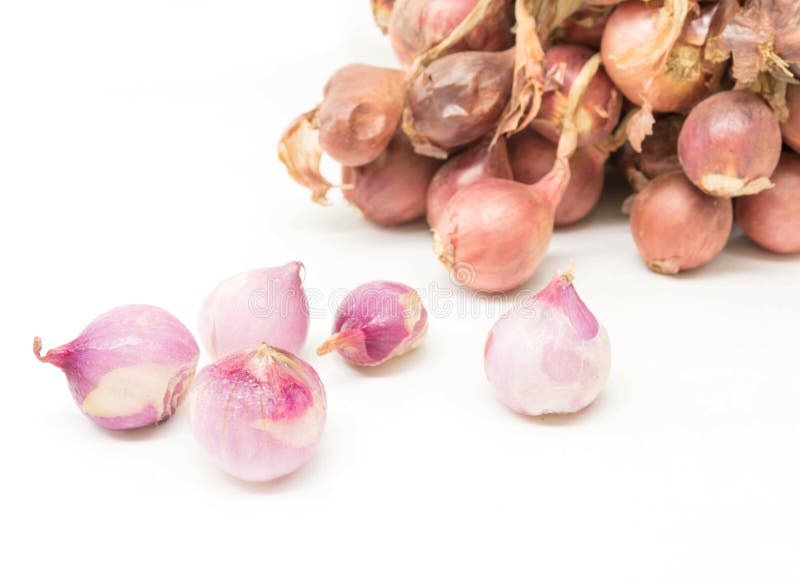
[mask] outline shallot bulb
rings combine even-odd
[[[439,59],[422,71],[416,78],[409,89],[407,107],[404,113],[404,130],[419,153],[440,158],[447,158],[447,152],[478,139],[494,128],[508,101],[511,89],[514,58],[513,50],[504,52],[465,52],[453,54]]]
[[[208,296],[203,303],[199,317],[199,329],[201,340],[213,360],[234,352],[253,347],[262,342],[298,354],[305,343],[309,325],[309,309],[300,274],[303,267],[301,262],[290,262],[283,266],[250,270],[240,273],[221,282]]]
[[[574,45],[557,45],[547,51],[544,64],[555,84],[555,89],[545,92],[538,115],[529,126],[553,142],[558,142],[564,129],[565,117],[567,113],[569,92],[575,87],[581,94],[573,114],[578,147],[593,145],[608,137],[619,122],[622,104],[622,98],[602,69],[581,78],[580,73],[583,68],[591,59],[594,53],[586,47]]]
[[[410,287],[399,283],[380,281],[361,285],[349,293],[337,310],[331,337],[317,349],[317,355],[323,355],[335,350],[353,364],[361,366],[374,366],[406,353],[417,346],[427,330],[427,313],[416,291]]]
[[[507,148],[505,139],[500,139],[495,145],[491,145],[491,139],[484,139],[466,151],[448,160],[436,173],[428,188],[427,197],[427,214],[428,222],[431,226],[435,227],[448,201],[460,190],[481,180],[489,178],[513,179],[513,175],[509,161]]]
[[[343,184],[343,192],[345,199],[359,209],[365,218],[382,226],[392,226],[416,220],[426,214],[426,194],[430,183],[441,162],[433,158],[416,155],[408,139],[399,131],[387,148],[376,160],[362,167],[344,167],[342,172]]]
[[[326,397],[323,385],[312,367],[291,353],[262,344],[247,350],[231,354],[206,367],[198,375],[189,398],[190,422],[194,437],[223,470],[242,480],[258,482],[273,480],[297,470],[311,458],[321,438],[326,418]]]
[[[316,202],[324,203],[328,190],[334,186],[320,174],[320,159],[323,151],[344,166],[362,166],[375,160],[386,148],[399,126],[405,99],[405,75],[404,71],[359,64],[351,64],[340,69],[330,78],[324,90],[324,99],[320,105],[297,118],[284,133],[279,144],[279,157],[295,181],[312,191],[312,199]]]
[[[66,375],[73,398],[83,413],[100,426],[112,430],[127,430],[153,425],[164,421],[174,414],[192,384],[199,355],[197,344],[189,331],[180,321],[162,309],[146,305],[129,305],[113,309],[93,320],[75,340],[49,351],[43,357],[41,338],[35,337],[33,346],[36,357],[61,369]]]
[[[635,150],[640,150],[641,142],[650,131],[654,120],[652,112],[676,112],[686,110],[709,94],[718,83],[725,63],[709,64],[704,60],[703,49],[716,5],[704,6],[696,17],[690,13],[691,0],[666,0],[662,3],[631,0],[617,6],[609,19],[603,35],[601,51],[606,71],[618,89],[631,101],[643,109],[628,122],[628,135]]]
[[[788,118],[781,126],[782,133],[784,142],[796,152],[800,153],[800,86],[796,85],[788,85],[786,93],[786,101],[788,112]]]
[[[564,226],[576,223],[586,217],[596,205],[602,194],[605,176],[605,162],[609,154],[595,147],[578,148],[569,160],[571,179],[556,209],[554,220],[555,226]],[[509,156],[515,180],[525,184],[533,184],[545,177],[554,165],[557,155],[557,146],[532,130],[527,130],[509,139]]]
[[[393,48],[400,62],[409,65],[416,59],[448,38],[455,32],[458,36],[450,50],[454,52],[469,51],[493,51],[504,50],[513,44],[512,28],[513,17],[510,0],[396,0],[390,21],[389,32]],[[463,29],[464,33],[458,34],[457,27]]]
[[[396,0],[371,0],[371,4],[374,18],[376,24],[384,34],[388,34],[388,30],[392,12]]]
[[[787,151],[783,155],[773,176],[775,187],[755,195],[741,198],[736,201],[736,221],[748,237],[762,247],[775,253],[788,254],[800,252],[800,155]]]
[[[530,278],[544,258],[553,231],[555,210],[560,201],[569,178],[569,165],[560,159],[547,176],[534,185],[527,185],[504,179],[484,179],[459,191],[448,202],[433,232],[435,253],[442,263],[453,272],[457,281],[476,290],[501,291],[512,289],[524,283]]]
[[[486,375],[501,402],[516,412],[532,416],[575,413],[590,405],[602,391],[610,375],[611,351],[607,332],[580,298],[574,288],[572,274],[557,275],[545,289],[523,301],[502,317],[493,327],[486,342],[484,358]]]
[[[725,246],[729,238],[733,222],[733,211],[731,199],[708,196],[692,185],[681,172],[673,172],[654,179],[633,198],[630,214],[630,223],[636,245],[643,260],[650,269],[658,273],[673,274],[698,267],[711,261]]]
[[[758,193],[772,186],[770,178],[780,159],[782,144],[780,125],[772,110],[760,97],[747,90],[735,90],[714,94],[696,106],[687,117],[678,139],[678,154],[685,173],[694,184],[710,195],[732,197]]]

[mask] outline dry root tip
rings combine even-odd
[[[656,261],[646,261],[646,264],[651,271],[664,275],[677,275],[680,271],[679,265],[672,260],[658,260]]]
[[[433,250],[438,259],[443,263],[448,270],[452,269],[454,265],[454,261],[452,252],[448,250],[446,241],[443,236],[437,229],[432,230],[433,236]]]
[[[42,348],[42,339],[36,335],[33,340],[33,352],[36,357],[39,361],[46,362],[46,355],[44,358],[41,354]]]

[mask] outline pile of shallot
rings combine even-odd
[[[323,91],[321,103],[292,122],[280,140],[279,156],[293,178],[311,191],[313,200],[323,204],[334,187],[369,220],[383,226],[395,226],[427,216],[436,257],[470,287],[488,291],[504,291],[525,284],[543,260],[554,228],[576,224],[590,213],[602,195],[607,163],[624,173],[636,195],[624,205],[639,254],[650,269],[670,275],[706,264],[724,249],[735,221],[756,244],[775,253],[800,252],[800,112],[800,1],[787,0],[371,0],[376,22],[389,39],[400,64],[394,69],[353,63],[333,73]],[[343,165],[341,179],[330,180],[319,171],[323,153]]]

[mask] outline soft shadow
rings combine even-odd
[[[594,402],[584,409],[578,412],[569,414],[549,414],[541,416],[529,416],[517,413],[507,407],[509,412],[513,414],[519,420],[547,427],[569,427],[577,422],[589,420],[597,412],[603,410],[597,408],[606,405],[606,393],[602,393]]]

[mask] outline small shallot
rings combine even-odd
[[[503,316],[493,327],[486,343],[484,357],[486,375],[500,401],[511,409],[519,413],[532,416],[575,413],[590,405],[602,391],[609,377],[611,364],[611,350],[607,332],[580,298],[574,288],[572,274],[555,275],[549,286],[536,295],[528,297]]]
[[[204,368],[197,376],[189,398],[190,422],[194,437],[224,471],[241,480],[259,482],[272,480],[289,474],[298,469],[312,457],[321,438],[326,418],[326,397],[324,388],[317,374],[309,364],[288,352],[262,344],[247,350],[231,354]]]
[[[146,305],[129,305],[113,309],[93,320],[75,340],[53,349],[42,355],[42,340],[36,336],[33,346],[36,357],[61,369],[66,375],[73,398],[83,413],[100,426],[112,430],[126,430],[148,426],[162,422],[172,416],[183,400],[194,378],[199,352],[196,342],[186,327],[172,315],[159,308]]]
[[[673,172],[654,179],[633,198],[630,214],[630,223],[634,239],[642,259],[651,270],[665,274],[674,274],[701,266],[712,260],[726,245],[732,228],[733,220],[732,202],[729,198],[713,197],[705,194],[690,183],[681,172]]]
[[[298,354],[306,340],[309,323],[309,309],[300,274],[303,267],[301,262],[290,262],[283,266],[257,269],[242,272],[221,282],[204,301],[199,318],[199,329],[201,340],[213,360],[236,351],[251,348],[262,342]]]
[[[780,159],[782,143],[780,126],[774,113],[761,97],[747,90],[735,90],[717,93],[709,97],[692,109],[682,127],[678,142],[678,154],[685,173],[694,184],[710,195],[728,197],[734,197],[758,193],[772,186],[770,178]]]
[[[335,350],[351,363],[361,366],[374,366],[406,353],[417,346],[427,330],[427,313],[416,291],[410,287],[399,283],[380,281],[361,285],[349,293],[337,310],[331,337],[317,349],[317,355],[323,355]]]
[[[416,155],[408,139],[399,131],[386,149],[377,159],[362,167],[343,167],[342,175],[344,196],[347,201],[359,209],[365,218],[382,226],[394,226],[415,220],[423,216],[426,210],[426,194],[430,183],[441,162],[433,158]]]
[[[788,118],[781,126],[782,133],[784,142],[796,152],[800,153],[800,86],[796,85],[788,85],[786,95],[786,101],[788,113]]]
[[[741,198],[736,201],[736,221],[748,237],[764,248],[776,253],[787,254],[800,252],[800,156],[788,151],[783,154],[781,161],[773,175],[775,187],[755,195]]]

